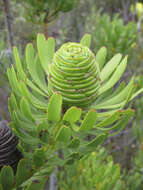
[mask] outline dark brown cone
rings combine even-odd
[[[16,171],[17,166],[18,162],[22,157],[21,153],[18,151],[17,147],[18,141],[17,137],[13,134],[11,129],[8,125],[8,122],[3,120],[4,121],[0,121],[0,169],[5,165],[9,165]]]

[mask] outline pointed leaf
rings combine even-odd
[[[120,63],[122,56],[121,54],[117,54],[106,64],[101,72],[101,80],[104,81],[111,75],[118,65]]]
[[[18,80],[17,79],[17,78],[13,65],[11,69],[9,68],[8,67],[7,73],[9,81],[11,87],[13,92],[19,97],[21,97],[21,91]]]
[[[21,80],[23,80],[27,77],[26,76],[23,70],[20,58],[18,52],[17,48],[15,46],[13,49],[13,54],[15,59],[17,70],[19,74]]]
[[[90,48],[91,40],[91,35],[89,34],[85,34],[82,38],[80,42],[81,44],[88,47],[89,48]]]
[[[47,113],[47,119],[50,121],[58,122],[60,120],[61,114],[62,100],[62,96],[60,94],[56,93],[54,93],[50,99],[48,104]]]
[[[121,112],[123,115],[121,119],[118,123],[111,127],[113,128],[110,130],[116,130],[116,132],[109,135],[112,136],[113,136],[117,134],[122,130],[123,130],[125,126],[126,126],[133,115],[134,114],[134,110],[130,109],[126,109],[128,110],[125,110]],[[117,130],[118,128],[118,132]]]
[[[95,105],[98,107],[99,106],[103,106],[115,104],[119,103],[125,100],[128,95],[129,92],[132,87],[134,82],[134,78],[133,77],[127,86],[122,89],[124,90],[122,90],[117,94],[114,96],[112,96],[108,99],[103,100],[103,102],[100,102],[102,103]]]
[[[116,70],[109,80],[104,84],[103,84],[99,90],[99,96],[101,94],[115,85],[116,83],[120,78],[125,70],[125,69],[127,65],[127,55],[122,61],[119,66],[118,66]]]

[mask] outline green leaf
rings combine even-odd
[[[20,109],[23,115],[30,120],[34,121],[34,120],[30,107],[28,102],[26,98],[24,97],[23,97],[20,102]]]
[[[68,122],[73,123],[80,119],[80,118],[82,111],[80,108],[74,107],[72,107],[68,109],[64,115],[63,118],[64,121],[70,121]]]
[[[5,166],[1,169],[0,178],[0,183],[2,184],[3,190],[11,190],[14,184],[14,176],[13,169],[9,166]]]
[[[15,59],[17,70],[19,74],[21,80],[23,80],[27,77],[26,76],[23,70],[20,58],[18,52],[17,48],[15,46],[13,49],[13,54]]]
[[[79,131],[87,131],[92,129],[94,124],[96,123],[97,117],[97,112],[94,110],[90,110],[86,115],[79,129]]]
[[[43,190],[44,186],[46,182],[46,179],[41,179],[39,180],[34,182],[34,181],[30,183],[26,189],[27,190]]]
[[[18,125],[20,129],[30,132],[33,132],[33,134],[36,130],[36,126],[35,128],[36,124],[28,120],[26,119],[28,118],[26,118],[21,114],[19,110],[15,111],[13,111],[12,116],[13,121],[17,124],[15,125]]]
[[[46,94],[38,87],[30,80],[27,78],[25,81],[27,85],[37,93],[38,93],[43,96],[46,97],[48,97],[48,95]]]
[[[46,121],[42,121],[44,122],[39,123],[36,129],[37,129],[37,132],[39,135],[40,140],[45,143],[48,144],[50,139],[50,136],[48,131],[50,126]]]
[[[104,81],[109,78],[109,77],[113,72],[119,64],[121,60],[122,56],[121,54],[116,54],[104,67],[101,72],[101,80]]]
[[[37,149],[36,149],[33,155],[33,164],[37,167],[39,167],[45,164],[46,158],[46,153],[44,149],[43,148],[39,148]]]
[[[68,148],[78,148],[80,144],[80,140],[77,138],[73,138],[69,145],[68,144]]]
[[[99,90],[99,96],[101,94],[115,85],[116,83],[120,78],[125,70],[125,69],[127,65],[127,55],[118,66],[116,70],[108,81],[104,84],[103,84]]]
[[[34,50],[32,44],[28,44],[26,48],[26,61],[29,72],[32,78],[36,83],[39,87],[41,89],[46,93],[44,96],[46,96],[47,93],[47,86],[44,79],[43,81],[42,79],[42,82],[38,74],[37,66],[36,61],[34,57]]]
[[[109,129],[112,130],[116,130],[116,131],[115,133],[110,134],[110,136],[113,136],[117,134],[122,130],[123,130],[125,126],[126,126],[133,115],[134,114],[134,110],[130,109],[125,110],[121,111],[122,115],[121,119],[119,119],[121,120]],[[120,130],[117,131],[117,130],[118,128]]]
[[[59,142],[69,143],[71,134],[71,132],[70,128],[64,125],[63,127],[62,125],[58,132],[55,138],[55,141],[61,141]]]
[[[103,48],[100,48],[96,54],[96,61],[98,62],[99,66],[99,67],[101,70],[105,62],[107,54],[107,51],[106,47],[101,47]]]
[[[48,65],[51,64],[55,51],[55,42],[54,38],[51,37],[46,40],[43,34],[38,34],[37,39],[37,44],[38,52],[42,67],[43,67],[44,71],[48,74]]]
[[[28,133],[27,133],[19,127],[19,126],[15,121],[17,120],[14,119],[14,123],[11,123],[11,126],[15,135],[19,137],[19,139],[25,143],[26,144],[33,145],[37,145],[39,143],[39,139],[35,136],[34,137]],[[15,117],[16,113],[15,111],[13,114],[14,118]]]
[[[13,92],[19,97],[21,97],[21,91],[18,80],[17,79],[17,78],[13,65],[11,69],[9,68],[8,67],[7,73],[9,81],[11,87]]]
[[[2,185],[1,183],[0,186],[0,190],[3,190]]]
[[[111,96],[111,97],[105,100],[103,100],[103,104],[101,101],[101,103],[96,105],[98,108],[99,104],[100,106],[104,105],[103,106],[115,104],[119,103],[126,99],[126,97],[127,97],[129,92],[133,85],[134,81],[134,77],[133,77],[127,86],[122,89],[121,91],[116,94],[114,95],[116,96]]]
[[[55,168],[52,166],[47,166],[47,164],[44,165],[44,166],[39,169],[41,170],[38,170],[35,174],[34,172],[33,176],[29,177],[25,182],[21,184],[21,187],[24,187],[31,184],[33,182],[37,182],[35,181],[39,182],[44,179],[47,180],[54,170]]]
[[[91,35],[89,34],[85,34],[82,38],[80,42],[80,44],[81,44],[88,47],[89,48],[90,48],[91,42]]]
[[[14,94],[11,94],[11,95],[8,100],[8,104],[10,109],[12,110],[10,111],[14,110],[17,110],[18,108],[17,102],[15,97]]]
[[[17,167],[16,180],[16,187],[17,187],[25,181],[27,177],[28,172],[26,162],[27,161],[23,159],[21,160],[20,160]]]
[[[21,82],[20,85],[23,92],[23,95],[27,98],[29,102],[35,106],[35,107],[40,109],[45,110],[47,109],[47,103],[46,105],[45,101],[42,101],[37,98],[30,92],[29,91],[25,83],[23,82]]]
[[[48,104],[47,113],[47,119],[50,121],[58,122],[59,121],[61,116],[62,100],[62,96],[60,94],[56,93],[54,93],[51,97]]]
[[[120,115],[120,111],[116,111],[107,118],[101,122],[96,125],[95,128],[98,127],[96,128],[108,126],[110,125],[118,119],[119,119]]]
[[[97,136],[94,140],[87,144],[87,147],[92,148],[97,148],[97,146],[102,144],[107,136],[106,134],[102,134],[98,136]]]

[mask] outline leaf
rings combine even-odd
[[[11,190],[14,184],[14,176],[13,169],[9,166],[5,166],[1,169],[0,178],[0,183],[2,184],[3,190]]]
[[[94,124],[96,123],[97,117],[97,112],[94,110],[90,110],[86,115],[79,129],[79,131],[87,131],[92,129]]]
[[[26,98],[24,97],[23,97],[20,102],[20,109],[23,115],[30,120],[34,121],[34,120],[30,107],[28,102]]]
[[[26,76],[23,70],[20,58],[18,52],[17,48],[15,46],[13,49],[13,54],[15,59],[17,70],[19,74],[21,80],[23,80],[27,77]]]
[[[33,156],[33,164],[37,167],[39,167],[45,164],[46,158],[46,153],[44,149],[42,148],[37,148],[34,153]]]
[[[52,61],[55,51],[55,42],[54,38],[51,37],[46,40],[43,34],[38,34],[37,39],[37,44],[38,52],[42,67],[43,67],[44,71],[48,74],[48,66]]]
[[[94,139],[94,140],[87,144],[86,146],[92,148],[97,148],[97,146],[101,145],[104,141],[107,136],[106,134],[102,134],[98,136]]]
[[[58,132],[55,138],[55,141],[61,141],[59,142],[69,143],[71,134],[71,132],[70,128],[64,125],[63,127],[62,125]]]
[[[101,104],[98,104],[94,107],[100,107],[104,106],[102,107],[109,105],[117,104],[120,103],[126,99],[130,91],[130,89],[132,89],[134,81],[134,77],[133,77],[127,86],[122,89],[121,91],[116,94],[114,95],[116,96],[111,96],[110,98],[103,100],[104,101],[99,103]]]
[[[21,130],[18,124],[14,121],[15,122],[11,124],[11,126],[15,135],[19,137],[19,139],[25,143],[26,144],[33,145],[37,145],[39,143],[39,139],[35,136],[34,137],[28,133],[27,133],[23,130]],[[14,111],[13,115],[15,116],[16,115]]]
[[[47,119],[50,121],[58,122],[60,120],[61,114],[62,100],[62,96],[60,94],[56,93],[54,93],[51,97],[48,104],[47,113]]]
[[[7,73],[9,81],[11,87],[13,92],[19,97],[21,97],[21,91],[18,80],[17,79],[17,78],[13,65],[11,69],[9,68],[8,67]]]
[[[117,81],[118,81],[125,70],[127,63],[127,56],[126,56],[119,65],[114,73],[108,81],[104,84],[103,84],[99,90],[99,96],[101,94],[115,85]]]
[[[28,171],[27,168],[26,164],[26,160],[22,159],[21,159],[18,164],[17,168],[16,179],[16,187],[17,187],[21,184],[26,180]]]
[[[29,72],[31,76],[34,81],[39,87],[41,89],[47,94],[47,87],[45,81],[44,79],[44,81],[39,78],[37,67],[35,58],[34,57],[34,50],[32,44],[28,44],[26,48],[26,62]]]
[[[101,70],[105,62],[107,54],[107,50],[106,47],[101,47],[103,48],[100,48],[96,54],[96,61],[98,62],[100,70]]]
[[[14,95],[15,94],[11,94],[11,95],[8,100],[8,104],[10,109],[11,109],[11,111],[19,109],[18,108],[18,107],[16,99]]]
[[[37,181],[35,179],[35,183],[34,181],[30,183],[26,189],[27,190],[43,190],[44,186],[46,182],[46,179],[41,179]]]
[[[68,144],[68,148],[78,148],[80,144],[80,140],[77,138],[73,138],[69,145]]]
[[[73,123],[80,119],[80,118],[82,111],[80,108],[74,107],[72,107],[68,109],[64,115],[63,118],[64,121],[70,121],[68,122]]]
[[[80,44],[81,44],[88,47],[89,48],[90,48],[91,42],[91,35],[89,34],[85,34],[82,38],[80,42]]]
[[[120,113],[120,111],[116,111],[107,118],[101,122],[96,125],[95,124],[95,128],[103,127],[108,126],[110,125],[118,119],[119,119]]]
[[[48,97],[48,95],[43,92],[40,88],[35,85],[32,81],[27,78],[25,81],[28,86],[36,92],[45,97]]]
[[[116,54],[104,67],[101,72],[101,80],[104,81],[107,79],[108,79],[108,78],[113,72],[119,64],[121,60],[122,56],[121,54]]]
[[[121,112],[123,114],[121,120],[116,124],[109,129],[112,130],[116,130],[116,131],[115,133],[110,134],[110,136],[113,136],[117,134],[122,130],[123,130],[123,129],[128,123],[130,119],[133,115],[134,114],[134,110],[130,109],[128,109]],[[118,128],[120,130],[117,131],[117,130]]]
[[[47,178],[51,175],[55,168],[52,166],[52,167],[45,165],[44,166],[40,168],[37,172],[32,175],[34,176],[29,177],[26,181],[21,184],[21,187],[24,187],[31,184],[31,183],[35,181],[39,182],[44,179],[47,180]]]
[[[21,82],[20,85],[23,92],[23,95],[27,98],[29,102],[35,106],[35,107],[40,109],[45,110],[47,109],[47,103],[46,105],[45,101],[42,101],[37,98],[30,92],[29,91],[25,83],[23,82]]]
[[[141,93],[143,92],[143,88],[142,88],[139,90],[135,93],[134,93],[130,99],[131,101],[133,99]]]
[[[0,190],[3,190],[2,185],[1,183],[0,186]]]
[[[29,132],[33,132],[33,134],[36,130],[35,126],[37,125],[33,123],[28,120],[27,121],[27,117],[25,120],[25,117],[19,112],[21,111],[16,110],[18,111],[13,111],[12,116],[13,121],[19,126],[19,128]]]

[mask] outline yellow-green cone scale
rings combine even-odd
[[[91,51],[88,47],[81,45],[83,44],[70,42],[65,44],[55,53],[52,64],[51,64],[49,69],[48,84],[50,94],[53,94],[55,92],[60,92],[63,97],[63,103],[69,106],[74,105],[80,107],[84,107],[89,105],[96,99],[97,95],[97,90],[99,87],[99,79],[97,65],[94,54]]]

